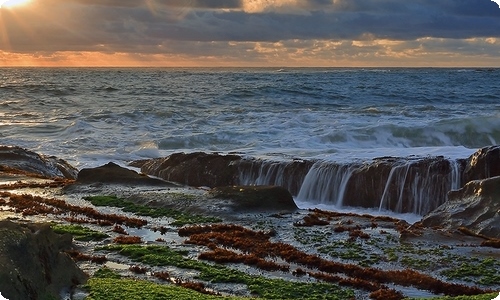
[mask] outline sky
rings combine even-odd
[[[500,5],[491,0],[6,0],[0,0],[0,66],[104,66],[187,67],[368,67],[386,66],[407,67],[500,67]]]

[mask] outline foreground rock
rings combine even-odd
[[[8,299],[59,299],[62,292],[68,292],[71,287],[86,282],[86,277],[69,256],[62,251],[72,249],[72,238],[68,235],[62,236],[54,233],[49,226],[39,225],[23,225],[7,221],[0,221],[0,290],[3,296]]]
[[[136,185],[134,186],[142,185],[165,186],[173,186],[174,184],[156,178],[152,178],[148,176],[120,166],[111,162],[100,167],[83,169],[77,174],[76,184],[83,184],[104,183],[113,184],[117,184]]]
[[[38,218],[65,224],[74,220],[83,226],[108,236],[105,240],[74,241],[81,256],[75,256],[77,263],[91,277],[84,289],[75,290],[75,300],[88,296],[97,299],[139,299],[147,293],[170,299],[177,299],[186,294],[185,287],[236,296],[282,299],[402,299],[406,297],[430,297],[440,295],[472,295],[499,290],[500,263],[491,248],[477,247],[484,240],[478,237],[419,227],[411,229],[406,221],[389,218],[321,210],[297,210],[293,213],[266,214],[262,212],[295,207],[289,200],[291,196],[284,188],[247,186],[219,187],[211,190],[183,187],[171,188],[106,184],[75,185],[85,192],[60,193],[60,188],[43,188],[43,198],[38,192],[26,178],[26,185],[3,186],[2,205],[10,210],[0,212],[0,216],[15,218]],[[30,276],[49,278],[46,282],[63,282],[59,276],[46,270],[59,270],[56,260],[45,254],[59,249],[45,251],[37,243],[20,241],[22,236],[37,236],[46,231],[44,227],[20,226],[24,229],[19,235],[0,230],[0,245],[5,245],[3,237],[14,241],[6,244],[22,245],[0,253],[18,253],[25,265],[18,268],[5,267],[11,277],[0,277],[0,292],[9,299],[58,299],[54,294],[5,295],[3,283],[9,278],[7,286],[14,286],[19,277],[21,283],[33,282]],[[103,219],[101,214],[90,213],[87,205],[82,206],[82,197],[114,195],[127,201],[109,203],[120,218],[137,218],[128,210],[116,210],[123,203],[135,209],[135,203],[145,207],[136,211],[150,216],[141,228],[110,223],[98,223]],[[46,209],[40,207],[40,217],[33,215],[34,209],[40,202],[52,207],[65,207],[69,213],[45,215]],[[0,261],[2,268],[12,261],[19,265],[19,258],[10,256]],[[17,195],[28,193],[34,197],[22,197],[27,205],[19,206]],[[200,267],[202,263],[209,272],[208,277],[201,277]],[[479,270],[479,274],[470,275],[463,265]],[[165,210],[169,205],[177,205],[179,212]],[[72,275],[65,273],[64,279],[73,282]],[[61,245],[69,245],[69,239],[65,236]],[[109,211],[108,207],[97,208],[102,213]],[[26,266],[40,264],[35,271]],[[136,245],[122,245],[123,242],[140,243]],[[199,210],[210,214],[193,215]],[[44,291],[36,286],[29,291]],[[59,199],[71,205],[61,206]],[[181,291],[170,283],[183,286]],[[244,206],[243,212],[238,213],[239,205]],[[228,282],[228,278],[241,280]],[[195,294],[190,298],[203,297]]]
[[[228,187],[218,187],[210,191],[210,194],[215,198],[227,199],[231,201],[231,209],[236,212],[292,212],[298,209],[291,194],[284,188],[276,186],[232,186]]]
[[[65,161],[56,157],[41,155],[23,148],[15,146],[0,146],[0,171],[8,173],[30,173],[31,175],[35,175],[47,178],[54,178],[59,177],[71,179],[75,179],[77,174],[78,170]]]
[[[435,227],[441,227],[450,230],[455,230],[464,227],[475,234],[488,236],[494,238],[500,238],[500,176],[487,179],[468,182],[461,190],[450,192],[448,201],[424,217],[421,222],[424,226]]]

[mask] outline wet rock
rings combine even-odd
[[[314,162],[305,160],[295,159],[291,161],[268,161],[260,159],[242,159],[237,162],[238,172],[238,185],[272,185],[284,187],[294,195],[299,193],[305,179],[311,168],[314,164]]]
[[[62,291],[85,282],[87,277],[75,264],[71,258],[62,251],[72,249],[72,239],[70,235],[59,235],[54,233],[48,225],[23,225],[8,221],[0,221],[0,290],[3,296],[8,299],[59,299]]]
[[[449,199],[442,205],[425,216],[420,223],[425,226],[430,227],[441,227],[450,230],[455,230],[460,227],[464,227],[476,234],[496,238],[500,238],[500,176],[490,178],[472,181],[466,184],[462,189],[455,191],[451,191],[448,196]]]
[[[186,154],[182,153],[173,154],[167,157],[135,162],[130,165],[135,166],[140,166],[142,172],[171,181],[191,186],[205,186],[212,187],[232,185],[237,184],[238,169],[236,163],[243,158],[236,155],[228,155],[210,154],[199,152]]]
[[[122,167],[110,161],[108,164],[94,168],[87,168],[83,169],[78,173],[76,181],[77,184],[107,183],[133,185],[139,186],[143,185],[164,186],[174,186],[174,184],[165,181],[157,178],[153,178],[143,174],[140,174],[133,170]]]
[[[334,205],[385,209],[401,213],[413,213],[423,215],[445,202],[448,191],[462,187],[462,177],[465,161],[454,161],[441,157],[406,157],[402,158],[386,157],[364,162],[340,163],[329,161],[313,161],[295,160],[279,162],[245,158],[234,155],[209,154],[197,152],[189,154],[179,153],[163,158],[134,162],[134,166],[140,167],[143,172],[169,180],[192,186],[202,186],[215,187],[237,185],[271,185],[284,187],[300,200]]]
[[[45,156],[17,146],[0,146],[0,171],[12,173],[22,172],[23,173],[29,173],[47,178],[52,178],[61,177],[71,179],[75,179],[78,172],[78,170],[65,161],[53,156]]]
[[[465,182],[470,182],[468,181],[483,179],[500,175],[500,146],[492,146],[481,148],[468,158],[466,168],[464,172]]]
[[[401,158],[391,157],[383,157],[361,163],[357,162],[341,164],[327,161],[318,162],[313,165],[305,178],[297,198],[303,201],[307,200],[341,206],[376,208],[402,213],[413,213],[422,215],[434,209],[444,202],[448,191],[461,185],[461,171],[463,167],[461,162],[448,160],[442,157],[428,157],[424,158],[412,157]]]
[[[454,162],[442,157],[414,158],[380,158],[353,169],[347,183],[341,204],[347,206],[356,206],[380,208],[400,213],[413,213],[423,215],[434,209],[445,202],[447,194],[451,189],[460,187],[462,181],[460,174],[462,167],[458,162]]]
[[[232,210],[238,212],[292,212],[298,209],[291,194],[284,188],[276,186],[228,186],[224,187],[218,187],[211,190],[210,195],[215,198],[223,199],[227,199],[231,201],[230,205]]]

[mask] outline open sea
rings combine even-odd
[[[479,148],[500,143],[500,69],[384,68],[184,68],[0,68],[0,144],[16,145],[44,154],[63,158],[78,168],[93,167],[112,161],[123,165],[132,160],[166,156],[172,153],[197,151],[227,153],[234,152],[247,156],[271,160],[284,160],[293,158],[344,161],[362,160],[383,156],[418,156],[441,155],[451,158],[466,158]]]

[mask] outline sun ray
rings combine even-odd
[[[7,8],[24,5],[32,1],[30,0],[0,0],[0,8]]]

